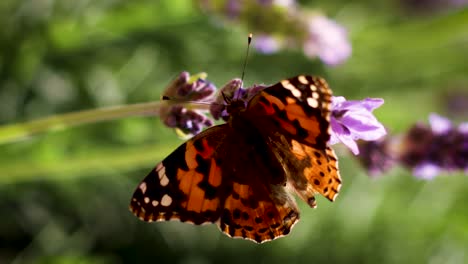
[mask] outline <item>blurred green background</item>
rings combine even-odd
[[[151,224],[141,222],[128,211],[128,204],[134,189],[152,167],[182,142],[171,129],[164,127],[155,117],[139,117],[91,124],[39,135],[22,141],[0,145],[0,263],[246,263],[289,263],[300,262],[323,263],[468,263],[468,178],[462,174],[448,175],[428,181],[416,179],[406,170],[398,168],[379,178],[370,178],[351,155],[339,148],[340,168],[344,183],[341,194],[335,203],[318,198],[318,209],[310,209],[300,200],[302,217],[289,236],[261,245],[241,240],[233,240],[221,234],[214,225],[198,227],[174,222]],[[161,1],[1,0],[0,8],[0,124],[11,124],[62,113],[108,106],[158,100],[163,88],[184,69],[192,73],[204,71],[218,87],[241,74],[248,29],[236,24],[222,24],[197,8],[196,2],[187,0]],[[304,7],[317,8],[347,28],[353,47],[353,55],[345,64],[332,68],[307,58],[299,51],[283,51],[269,56],[252,51],[248,61],[245,82],[247,86],[257,83],[270,83],[302,73],[323,75],[336,93],[352,99],[381,96],[386,102],[375,114],[394,133],[401,133],[418,120],[426,120],[429,113],[436,112],[458,121],[466,121],[467,115],[452,107],[451,99],[468,95],[468,8],[452,7],[442,1],[431,1],[423,8],[415,3],[426,1],[334,1],[299,1]]]

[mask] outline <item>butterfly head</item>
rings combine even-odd
[[[233,99],[228,102],[226,102],[226,111],[229,116],[234,116],[244,110],[246,107],[247,102],[242,99]]]

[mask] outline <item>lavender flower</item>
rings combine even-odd
[[[396,161],[395,155],[391,147],[393,143],[391,138],[387,137],[383,137],[379,139],[374,141],[360,141],[358,144],[360,153],[356,156],[360,162],[367,170],[370,176],[377,176],[382,174],[387,171],[395,165]]]
[[[404,148],[400,157],[402,163],[413,170],[413,175],[420,178],[427,179],[431,179],[442,172],[451,172],[457,170],[463,170],[468,174],[468,128],[468,123],[461,124],[457,127],[448,119],[432,113],[429,118],[430,127],[420,124],[416,124],[407,134],[404,139],[403,144]]]
[[[255,41],[253,43],[255,49],[261,53],[267,54],[271,54],[277,52],[281,47],[281,43],[276,39],[272,36],[271,36],[264,34],[259,34],[261,35],[256,35]]]
[[[228,0],[226,1],[225,10],[226,14],[230,19],[234,19],[238,17],[240,14],[242,10],[242,1],[240,0]]]
[[[372,113],[373,110],[379,107],[384,103],[383,99],[369,98],[359,101],[348,101],[343,97],[332,97],[332,107],[331,124],[332,132],[330,142],[331,145],[340,142],[344,144],[356,155],[360,152],[355,140],[362,139],[367,141],[376,140],[387,134],[386,131],[382,124],[378,122],[378,121]]]
[[[190,134],[195,135],[201,132],[204,127],[209,127],[214,124],[212,120],[198,110],[189,110],[179,105],[174,105],[169,108],[169,110],[165,116],[161,116],[164,123],[168,127],[180,129],[183,134]]]
[[[351,45],[344,27],[323,15],[317,15],[316,12],[312,12],[300,7],[294,0],[261,0],[253,1],[231,0],[200,0],[200,5],[202,9],[214,15],[219,15],[226,20],[244,24],[256,37],[253,45],[259,52],[269,54],[274,53],[282,49],[302,49],[305,55],[311,58],[318,58],[328,65],[337,65],[343,63],[351,54]]]
[[[202,78],[196,78],[192,81],[188,72],[182,72],[166,89],[163,94],[162,99],[165,100],[160,109],[160,116],[163,123],[169,127],[179,129],[182,133],[195,135],[202,131],[203,127],[208,127],[213,125],[213,121],[206,116],[205,114],[208,110],[194,109],[189,109],[182,104],[192,101],[202,102],[208,104],[213,101],[216,87],[211,83]]]
[[[163,93],[163,99],[167,98],[173,101],[198,101],[209,102],[213,100],[216,91],[216,87],[212,83],[205,80],[204,78],[206,74],[201,74],[198,76],[192,76],[191,78],[189,72],[182,72],[165,90]]]
[[[329,65],[338,65],[345,61],[351,54],[351,45],[348,39],[346,30],[340,25],[324,16],[314,16],[308,20],[308,37],[303,45],[304,53],[309,57],[318,57],[325,63]]]

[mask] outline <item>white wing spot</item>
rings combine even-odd
[[[312,96],[314,99],[318,99],[319,98],[319,94],[317,92],[313,92],[312,95]]]
[[[299,82],[303,84],[307,84],[308,82],[308,81],[305,76],[301,75],[297,77]]]
[[[149,197],[144,197],[144,201],[147,205],[150,201]]]
[[[152,203],[152,204],[155,208],[159,203],[157,200],[153,200]]]
[[[161,205],[166,206],[166,207],[170,205],[171,205],[172,201],[172,199],[169,195],[165,194],[162,198],[161,201]]]
[[[286,89],[290,90],[293,95],[293,96],[297,97],[301,97],[302,92],[298,89],[292,84],[287,80],[282,80],[281,83],[285,89]]]
[[[308,97],[310,98],[307,98],[307,101],[308,105],[314,108],[317,108],[318,106],[318,101],[316,99],[312,98]]]
[[[142,193],[145,194],[146,190],[147,190],[147,186],[145,182],[142,182],[139,187]]]
[[[166,186],[169,182],[169,180],[165,173],[165,167],[163,166],[158,170],[158,174],[160,181],[161,186]]]
[[[317,87],[315,85],[311,84],[310,85],[310,89],[315,92],[316,90],[317,92]]]

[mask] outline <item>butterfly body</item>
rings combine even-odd
[[[246,103],[240,99],[234,99],[226,106],[230,117],[227,123],[209,128],[186,142],[155,167],[137,188],[130,204],[131,211],[143,221],[153,221],[178,220],[195,224],[216,223],[224,233],[232,237],[240,237],[259,242],[271,240],[289,233],[292,227],[299,220],[299,210],[291,193],[296,193],[312,207],[316,206],[314,194],[320,193],[332,201],[336,198],[341,182],[334,153],[327,145],[329,137],[329,123],[331,92],[322,78],[300,75],[266,88],[254,96]]]

